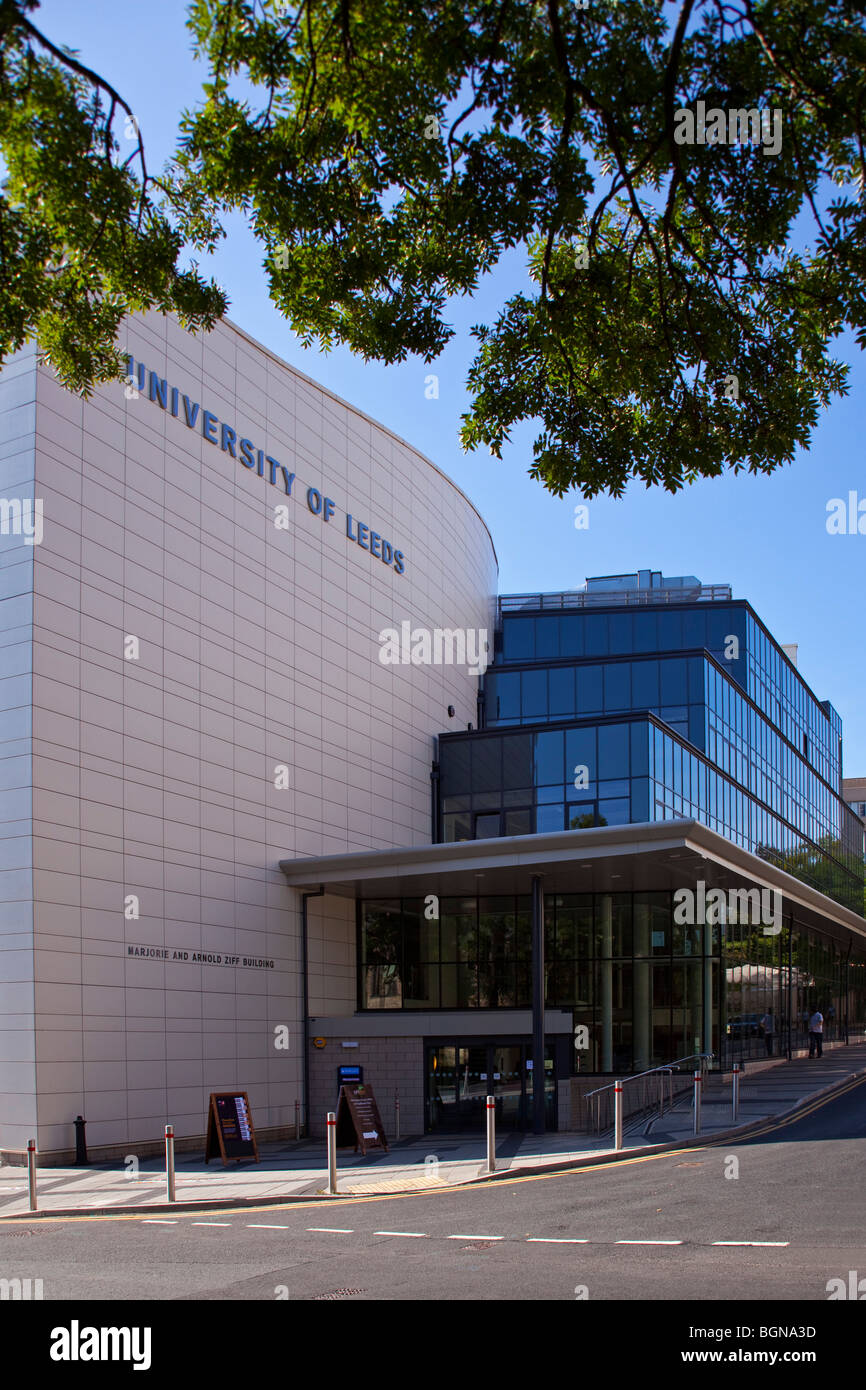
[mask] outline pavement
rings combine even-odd
[[[329,1202],[324,1140],[260,1145],[260,1163],[233,1163],[229,1168],[206,1164],[197,1154],[176,1155],[176,1202],[168,1206],[163,1159],[128,1159],[122,1164],[37,1170],[38,1212],[47,1215],[198,1209],[250,1204],[266,1205],[317,1197]],[[816,1098],[866,1073],[866,1044],[826,1046],[823,1058],[749,1062],[741,1084],[738,1120],[732,1119],[731,1078],[709,1074],[704,1090],[699,1144],[748,1135],[770,1120],[802,1111]],[[351,1150],[338,1150],[338,1197],[424,1192],[488,1181],[484,1134],[412,1136],[392,1143],[389,1152],[362,1157]],[[519,1132],[497,1136],[495,1176],[506,1179],[515,1175],[592,1165],[696,1144],[691,1099],[687,1096],[662,1116],[647,1115],[626,1122],[622,1152],[614,1148],[612,1137],[565,1132],[539,1136]],[[29,1210],[26,1169],[8,1164],[0,1167],[0,1219],[34,1215]]]

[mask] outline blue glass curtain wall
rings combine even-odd
[[[548,895],[545,902],[545,995],[548,1006],[571,1010],[573,1026],[585,1025],[587,1044],[574,1050],[574,1071],[631,1072],[704,1051],[714,1053],[716,1065],[727,1067],[745,1057],[779,1052],[805,1045],[808,1014],[820,1007],[828,1041],[866,1031],[866,951],[784,919],[782,933],[767,937],[760,926],[729,921],[722,926],[677,924],[670,892]],[[529,1009],[531,992],[530,896],[476,896],[439,899],[437,918],[428,919],[423,898],[368,900],[359,904],[358,1006],[365,1009]]]

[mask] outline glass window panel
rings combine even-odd
[[[649,728],[646,723],[636,723],[630,723],[630,740],[631,762],[630,767],[631,777],[644,776],[648,773]]]
[[[478,958],[486,961],[496,956],[514,956],[515,920],[515,904],[514,897],[510,895],[479,898],[479,911]]]
[[[582,715],[588,715],[603,713],[603,688],[602,667],[591,665],[576,668],[576,694],[577,714]]]
[[[557,786],[540,787],[535,790],[535,799],[540,804],[550,804],[562,801],[564,794],[564,789],[561,783]],[[533,800],[531,794],[529,800]]]
[[[700,704],[704,702],[705,679],[708,668],[705,658],[691,658],[687,660],[688,680],[688,698],[690,702]]]
[[[687,662],[679,657],[660,661],[660,705],[687,705],[688,697]]]
[[[518,959],[531,958],[531,897],[527,895],[518,895],[516,901],[515,928],[515,953]]]
[[[591,828],[597,824],[596,810],[594,801],[584,803],[568,804],[568,824],[567,828],[577,830]]]
[[[684,648],[703,648],[707,645],[706,634],[706,613],[700,610],[690,609],[682,613],[682,643]]]
[[[560,657],[581,657],[585,656],[584,645],[584,618],[577,615],[563,615],[560,619]]]
[[[532,811],[528,808],[516,810],[505,810],[505,836],[532,834]]]
[[[659,704],[659,663],[655,660],[641,660],[631,663],[632,671],[632,693],[633,709],[655,709]]]
[[[560,804],[540,805],[536,808],[536,833],[561,832],[564,828],[565,806]]]
[[[471,787],[470,763],[471,753],[471,741],[467,739],[450,741],[443,739],[440,743],[440,789],[443,796],[467,793]]]
[[[476,963],[470,964],[461,964],[456,967],[457,996],[456,1003],[456,1008],[477,1007],[478,999],[478,968]]]
[[[628,893],[612,894],[612,949],[611,954],[615,957],[631,956],[633,939],[633,915],[632,896]]]
[[[653,610],[633,614],[634,650],[638,652],[651,652],[659,650],[657,635],[657,615]]]
[[[523,719],[533,719],[546,718],[548,713],[547,696],[547,669],[523,671],[522,676],[521,710]]]
[[[402,915],[399,898],[394,900],[370,901],[362,903],[362,963],[367,964],[400,964],[402,929]]]
[[[563,730],[540,733],[535,736],[535,770],[534,781],[537,786],[561,785],[564,777],[564,743]]]
[[[549,711],[551,717],[564,717],[575,713],[575,672],[573,667],[561,668],[554,667],[549,670]]]
[[[515,661],[530,660],[535,656],[535,621],[529,618],[505,617],[503,621],[503,654],[505,660]]]
[[[556,659],[559,654],[559,617],[548,616],[535,619],[535,659]]]
[[[598,726],[598,776],[604,779],[629,777],[629,727],[626,723]]]
[[[608,614],[609,648],[610,654],[629,654],[633,649],[633,629],[632,614],[628,613]]]
[[[585,647],[586,656],[605,655],[609,654],[608,614],[587,614],[584,619]]]
[[[629,709],[631,705],[631,683],[630,679],[631,665],[627,662],[614,662],[607,665],[604,669],[604,704],[605,712],[609,713]]]
[[[533,735],[520,733],[509,735],[504,741],[504,747],[501,786],[506,789],[521,789],[530,788],[533,784]],[[497,787],[501,785],[498,780]]]
[[[442,898],[440,904],[441,954],[442,961],[456,961],[476,954],[476,899]]]
[[[410,961],[425,962],[437,961],[440,957],[439,944],[439,919],[429,919],[425,914],[425,899],[421,898],[403,899],[402,906],[404,946],[404,964]]]
[[[566,730],[565,765],[566,785],[570,787],[569,799],[573,789],[579,797],[587,794],[587,789],[574,787],[576,767],[586,767],[588,771],[589,791],[594,787],[598,774],[596,751],[596,727]]]
[[[682,614],[677,611],[662,611],[657,614],[658,650],[678,650],[682,648]]]
[[[437,964],[427,963],[419,963],[406,966],[402,1003],[403,1008],[439,1008],[439,968]]]
[[[475,814],[475,839],[498,837],[500,833],[500,812]]]
[[[440,969],[440,996],[442,1008],[457,1008],[457,974],[458,966],[454,964],[441,964]]]
[[[443,828],[444,842],[453,843],[472,839],[471,826],[471,815],[467,813],[460,814],[446,814],[443,818]]]
[[[480,738],[473,741],[472,762],[472,790],[476,792],[496,790],[501,786],[501,770],[502,738]]]
[[[487,678],[487,708],[489,716],[494,719],[515,719],[520,717],[520,673],[501,671]]]
[[[645,778],[632,778],[630,796],[631,804],[631,810],[630,819],[632,823],[644,823],[650,819],[649,802],[649,780]]]
[[[629,823],[630,815],[630,798],[606,799],[598,801],[598,815],[597,824],[602,825],[620,825]]]
[[[570,1007],[576,1003],[576,987],[574,962],[569,961],[553,962],[548,968],[546,994],[548,1004]]]
[[[628,778],[622,779],[610,779],[600,781],[598,785],[598,797],[609,798],[628,797],[630,793],[630,782]]]
[[[579,959],[585,960],[590,956],[592,948],[593,920],[593,899],[592,894],[559,895],[555,900],[556,922],[556,944],[555,953],[558,958]]]

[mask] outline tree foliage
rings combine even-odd
[[[808,443],[822,408],[847,389],[847,368],[830,355],[834,339],[846,329],[866,340],[866,101],[866,19],[857,0],[505,0],[192,0],[188,24],[210,71],[201,99],[184,115],[179,148],[157,212],[140,146],[121,164],[111,134],[113,116],[128,109],[109,85],[38,38],[26,17],[36,0],[0,0],[0,145],[11,171],[1,212],[3,286],[0,351],[36,324],[58,367],[73,384],[96,378],[114,361],[110,330],[124,310],[146,304],[177,308],[191,325],[207,324],[218,307],[219,291],[175,270],[181,234],[197,249],[212,249],[228,211],[243,209],[262,243],[272,299],[305,343],[344,344],[370,360],[436,359],[453,336],[453,297],[471,296],[507,250],[525,253],[528,277],[478,326],[461,440],[497,455],[524,421],[537,428],[532,472],[551,492],[622,493],[631,478],[669,489],[731,469],[770,473]],[[779,114],[781,144],[771,149],[763,133],[681,144],[680,111],[706,111]]]
[[[688,481],[732,469],[769,473],[807,444],[821,408],[846,389],[846,368],[828,355],[833,336],[850,327],[862,344],[866,330],[864,103],[866,92],[866,26],[855,0],[682,0],[674,11],[655,0],[585,0],[584,6],[553,0],[307,0],[297,5],[195,0],[189,24],[211,68],[204,106],[186,117],[176,190],[191,199],[199,235],[225,206],[245,209],[265,246],[272,298],[301,336],[393,363],[414,352],[430,362],[449,342],[448,296],[471,294],[507,248],[526,247],[529,283],[508,298],[491,324],[480,324],[462,436],[465,447],[487,446],[497,457],[520,421],[537,422],[532,473],[559,496],[569,488],[620,495],[633,476],[674,491]],[[701,100],[709,109],[780,112],[782,140],[777,154],[758,143],[678,144],[676,112]]]
[[[7,170],[0,197],[0,361],[35,334],[42,354],[66,386],[87,394],[95,382],[123,375],[122,357],[115,340],[122,317],[128,312],[150,308],[176,312],[189,328],[210,327],[226,309],[225,295],[214,285],[205,283],[196,270],[177,268],[184,238],[151,197],[157,182],[147,171],[143,141],[133,111],[108,82],[82,65],[71,51],[55,48],[29,20],[37,0],[0,0],[0,150]]]

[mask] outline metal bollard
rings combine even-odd
[[[36,1165],[36,1145],[34,1139],[29,1139],[27,1147],[28,1181],[29,1201],[29,1208],[32,1212],[37,1210]]]
[[[166,1167],[167,1191],[167,1199],[170,1203],[175,1201],[175,1166],[174,1143],[174,1132],[173,1125],[165,1125]]]
[[[337,1166],[336,1143],[336,1112],[327,1112],[327,1145],[328,1167],[328,1189],[329,1195],[337,1195]]]
[[[395,1139],[399,1141],[400,1139],[400,1110],[399,1091],[395,1087]]]
[[[615,1150],[621,1150],[623,1146],[623,1088],[622,1083],[617,1082],[614,1087],[615,1113]]]
[[[701,1089],[702,1079],[700,1070],[694,1071],[694,1134],[698,1136],[701,1132]]]
[[[486,1100],[486,1114],[487,1146],[486,1169],[487,1173],[494,1173],[496,1169],[495,1142],[495,1101],[493,1096],[487,1095]]]
[[[740,1067],[737,1062],[733,1066],[732,1095],[732,1117],[735,1121],[738,1117],[739,1103],[740,1071]]]
[[[295,1108],[295,1137],[296,1141],[300,1141],[300,1102],[296,1099],[294,1104]]]
[[[85,1127],[87,1121],[79,1114],[74,1121],[76,1144],[76,1157],[75,1161],[76,1165],[87,1165],[89,1161],[87,1153]]]

